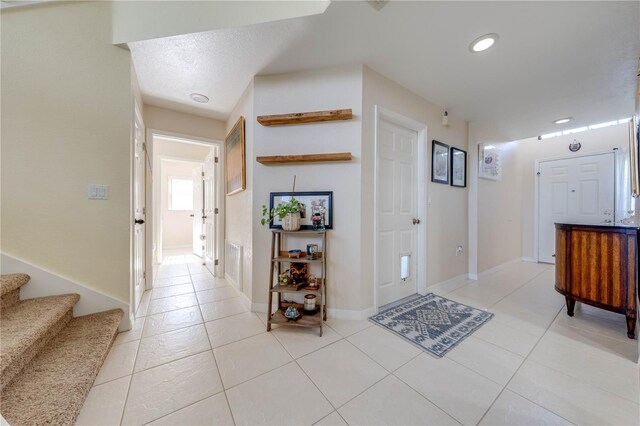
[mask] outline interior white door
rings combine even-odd
[[[595,224],[614,220],[615,192],[615,157],[613,152],[595,155],[540,162],[538,171],[539,185],[538,254],[540,262],[555,263],[555,223],[564,222],[586,224]]]
[[[145,263],[145,233],[146,229],[145,220],[146,211],[145,204],[145,165],[146,165],[144,148],[144,126],[137,105],[135,109],[134,130],[134,165],[133,163],[134,187],[133,201],[134,207],[134,230],[133,253],[134,299],[134,311],[136,310],[140,302],[145,289],[146,282]]]
[[[193,206],[192,223],[193,235],[192,237],[193,253],[198,256],[204,259],[203,219],[204,215],[204,189],[203,181],[204,175],[202,165],[194,167],[192,174],[193,186]]]
[[[218,272],[215,263],[218,258],[217,253],[218,242],[217,229],[217,182],[217,174],[218,158],[217,147],[213,147],[209,156],[206,158],[204,166],[204,214],[205,218],[204,223],[205,245],[205,262],[209,269],[213,271],[215,276]]]
[[[376,160],[377,164],[376,233],[376,264],[377,268],[376,281],[379,306],[392,302],[416,293],[416,226],[419,222],[416,217],[417,207],[417,132],[380,120],[378,128],[378,138]]]

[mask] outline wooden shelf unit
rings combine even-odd
[[[268,304],[267,331],[271,331],[272,324],[286,325],[300,327],[319,327],[321,337],[323,333],[323,323],[326,318],[326,262],[327,244],[326,231],[319,231],[303,230],[294,232],[275,229],[272,230],[271,253]],[[277,279],[282,271],[282,264],[301,263],[316,264],[320,266],[320,273],[317,277],[320,286],[316,289],[303,288],[298,291],[294,285],[281,286]],[[284,316],[284,312],[281,308],[284,293],[301,295],[312,294],[317,294],[316,306],[318,307],[318,312],[312,315],[305,315],[302,311],[302,316],[296,320],[290,320]],[[283,238],[288,236],[298,237],[305,236],[311,239],[321,239],[321,245],[322,251],[316,259],[310,259],[306,257],[298,258],[288,258],[286,250],[283,250],[284,246]],[[273,294],[277,294],[277,310],[273,311]]]
[[[339,109],[337,110],[331,110],[308,112],[258,116],[257,121],[264,126],[271,126],[297,124],[331,121],[348,120],[352,119],[352,109]]]
[[[309,163],[328,162],[351,161],[352,157],[351,153],[345,152],[347,153],[334,153],[316,154],[294,155],[286,155],[260,156],[256,157],[256,161],[262,164],[269,165],[295,163]]]

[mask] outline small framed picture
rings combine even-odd
[[[433,140],[432,141],[432,158],[431,181],[435,183],[449,184],[449,145]]]
[[[297,192],[293,193],[294,198],[299,202],[302,208],[301,215],[301,229],[313,229],[313,223],[312,218],[315,214],[319,214],[323,215],[324,225],[325,229],[333,229],[333,191],[314,191],[312,192]],[[270,198],[269,211],[271,211],[275,206],[289,202],[292,196],[292,192],[270,192]],[[282,229],[282,221],[277,215],[270,224],[270,229]]]
[[[466,159],[467,155],[466,151],[453,147],[451,147],[451,186],[458,187],[466,188],[466,174],[467,176],[466,167]]]
[[[496,181],[501,179],[500,147],[489,143],[482,143],[478,145],[479,154],[478,177]]]

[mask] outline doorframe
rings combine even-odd
[[[220,140],[189,135],[181,133],[173,132],[158,129],[146,128],[146,144],[153,166],[154,158],[154,138],[158,137],[175,140],[179,142],[194,143],[199,143],[205,145],[217,146],[219,154],[219,165],[216,178],[218,187],[216,203],[219,210],[216,223],[217,233],[216,250],[218,254],[219,263],[215,270],[216,276],[224,276],[224,251],[225,229],[225,198],[223,194],[223,182],[225,158],[224,142]],[[147,248],[147,283],[154,281],[153,236],[147,238],[146,244]],[[155,209],[152,204],[151,210],[147,209],[147,214],[153,227],[155,217]],[[147,185],[147,200],[153,200],[153,193],[154,189],[153,185]],[[152,288],[147,284],[147,289]]]
[[[135,183],[136,185],[135,164],[136,146],[135,123],[131,128],[130,157],[130,213],[129,217],[130,255],[131,262],[130,269],[130,306],[129,311],[130,323],[132,324],[135,317],[135,312],[137,308],[135,298],[136,285],[135,268],[135,219]],[[144,144],[146,144],[147,130],[144,123],[144,117],[138,101],[134,97],[133,102],[133,111],[132,116],[133,124],[138,118],[142,126]],[[148,236],[146,210],[145,212],[145,221],[144,225],[145,229],[145,291],[148,287],[150,272],[148,260],[149,254],[147,242]],[[147,184],[146,175],[147,177],[146,157],[146,145],[143,150],[145,157],[143,163],[145,166],[143,187],[145,194],[145,210],[147,202],[146,190]]]
[[[614,154],[614,211],[617,204],[617,178],[618,156],[621,148],[615,147],[616,148],[581,153],[568,156],[562,156],[552,157],[534,160],[534,207],[534,215],[533,260],[535,263],[539,263],[539,207],[540,187],[538,171],[539,172],[540,163],[552,161],[564,160],[594,156],[612,153]]]
[[[427,211],[426,207],[427,193],[427,184],[426,180],[427,172],[427,138],[428,126],[424,123],[415,120],[376,104],[374,108],[374,150],[373,154],[374,188],[373,248],[373,261],[374,269],[373,290],[374,310],[377,314],[379,310],[378,295],[378,267],[377,263],[378,247],[377,227],[378,223],[378,163],[379,127],[382,120],[417,132],[417,154],[416,186],[417,194],[416,217],[420,219],[421,223],[417,225],[416,234],[416,275],[415,280],[417,293],[424,295],[427,291],[426,279],[427,263]]]

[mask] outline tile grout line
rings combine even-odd
[[[142,326],[141,337],[138,343],[137,349],[136,350],[136,354],[134,358],[133,367],[131,372],[128,386],[123,405],[119,423],[121,425],[123,422],[130,393],[133,380],[135,366],[140,348],[142,340],[142,333],[144,332],[144,328],[146,324],[146,318]],[[148,290],[151,291],[153,290]]]

